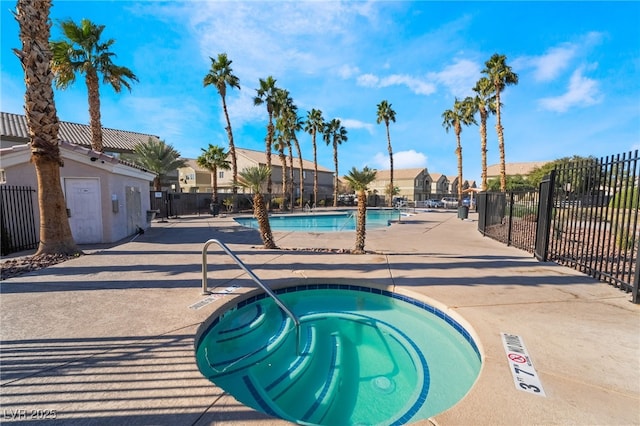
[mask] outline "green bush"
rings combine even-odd
[[[615,194],[613,198],[609,202],[609,208],[624,208],[628,209],[633,208],[639,208],[640,204],[640,188],[628,187],[627,188]]]

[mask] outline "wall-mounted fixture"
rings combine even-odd
[[[90,161],[94,162],[97,161],[98,158],[96,157],[90,157]]]

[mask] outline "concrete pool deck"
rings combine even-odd
[[[377,283],[401,292],[433,299],[470,325],[483,355],[483,366],[476,384],[462,401],[448,411],[416,424],[459,425],[520,425],[536,424],[627,425],[640,424],[640,306],[630,303],[631,295],[566,267],[536,261],[530,254],[481,236],[474,220],[459,220],[453,211],[421,212],[387,228],[367,232],[366,249],[376,254],[355,255],[323,252],[261,249],[258,232],[237,226],[231,217],[186,217],[155,223],[142,235],[113,247],[87,248],[88,255],[0,282],[0,418],[3,423],[17,420],[34,424],[56,417],[44,424],[85,425],[289,425],[241,405],[200,375],[194,361],[193,346],[196,329],[216,308],[231,301],[235,294],[255,288],[252,280],[215,246],[209,249],[209,287],[215,294],[207,299],[201,293],[201,252],[205,241],[211,237],[223,241],[266,283],[272,286],[315,281]],[[501,331],[521,336],[547,396],[535,395],[516,389],[501,338]],[[274,236],[282,249],[303,248],[352,249],[354,232],[326,234],[275,232]]]

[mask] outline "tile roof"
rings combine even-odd
[[[506,175],[512,176],[517,175],[528,176],[536,167],[541,167],[550,161],[538,161],[536,162],[523,162],[505,163],[505,169]],[[499,164],[494,164],[487,167],[487,176],[491,178],[491,177],[495,177],[500,175]]]
[[[266,153],[263,151],[259,151],[236,147],[236,156],[243,156],[258,164],[266,164]],[[272,152],[272,165],[277,166],[281,166],[280,160],[277,152]],[[313,170],[314,166],[314,162],[303,159],[303,169],[308,170]],[[318,171],[321,172],[332,173],[332,171],[318,164]],[[293,163],[294,168],[297,169],[299,164],[297,154],[294,154]],[[287,156],[287,165],[289,165],[288,154]]]
[[[415,179],[418,175],[424,171],[428,174],[427,168],[394,169],[394,179]],[[376,180],[385,180],[390,179],[390,170],[380,170],[376,172]]]
[[[150,138],[159,139],[159,136],[121,130],[107,128],[103,128],[103,142],[104,150],[108,152],[132,152],[134,147],[141,142],[145,142]],[[8,140],[27,143],[29,142],[29,135],[25,115],[0,112],[0,136]],[[60,121],[59,138],[63,141],[90,148],[91,144],[91,134],[89,125]]]

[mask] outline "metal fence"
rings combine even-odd
[[[1,255],[6,255],[17,252],[37,248],[39,242],[36,235],[35,220],[34,197],[36,192],[33,188],[25,186],[14,186],[0,185],[0,212],[1,234]]]
[[[535,249],[536,232],[539,192],[510,192],[508,193],[479,193],[477,202],[479,217],[479,229],[482,234],[512,246],[531,252]]]
[[[640,205],[639,164],[638,151],[631,153],[563,165],[555,170],[555,178],[553,196],[553,212],[550,223],[550,238],[548,259],[569,266],[603,281],[608,282],[625,290],[637,293],[638,247],[640,240],[638,221],[638,213]]]
[[[633,293],[633,301],[639,304],[638,290],[640,278],[640,227],[638,221],[640,202],[640,176],[638,151],[597,159],[592,158],[559,166],[541,183],[539,192],[478,193],[479,231],[484,235],[535,254],[538,259],[553,261],[576,269],[595,278]]]

